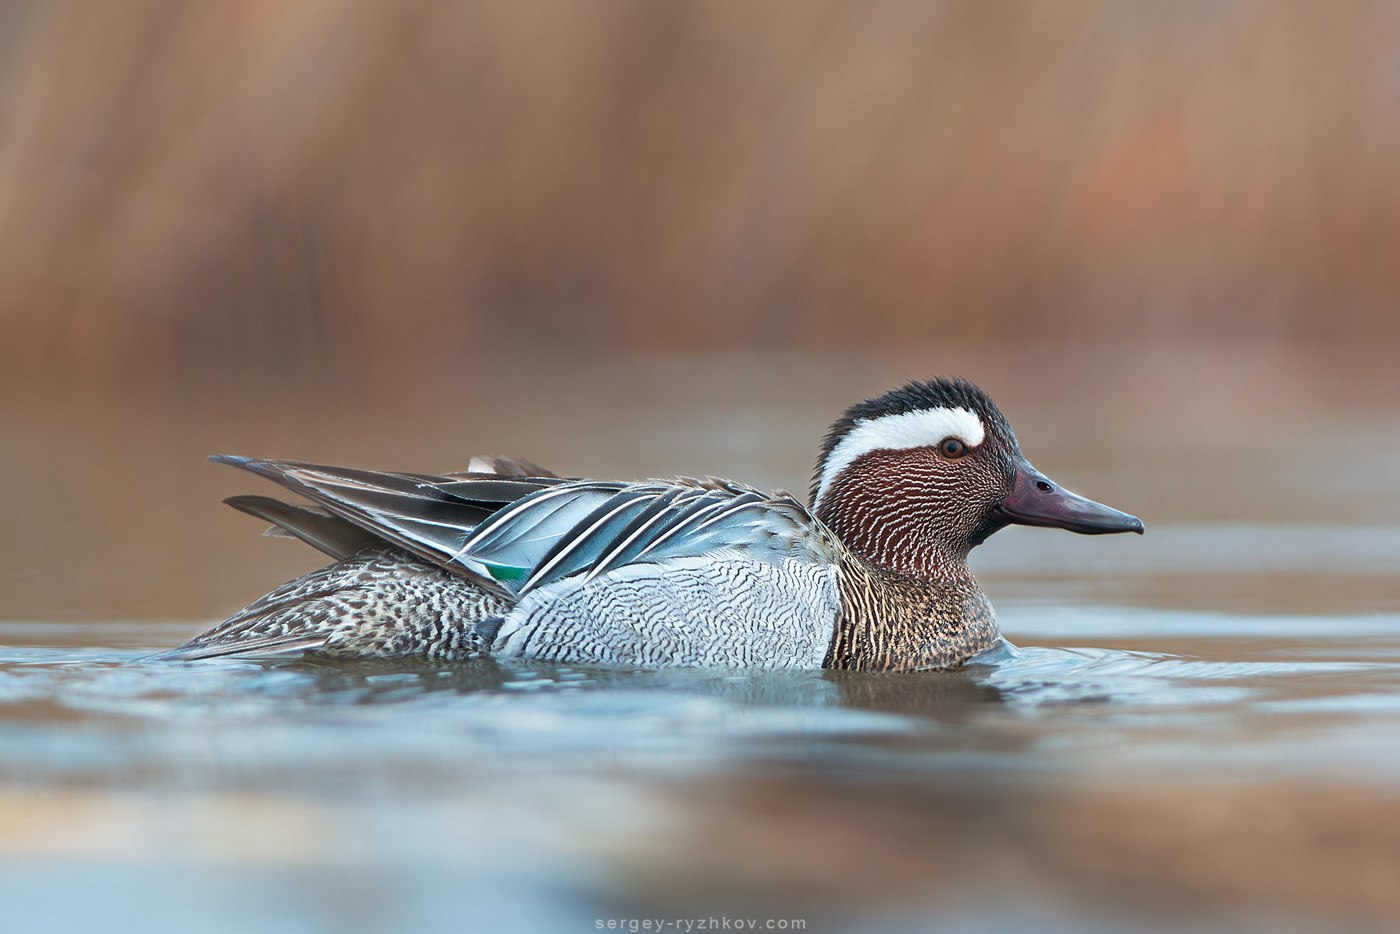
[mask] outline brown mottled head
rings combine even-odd
[[[1024,460],[1011,426],[994,402],[978,387],[959,378],[910,383],[852,407],[834,425],[824,441],[811,490],[812,509],[848,546],[879,566],[920,577],[932,577],[962,569],[968,552],[1006,524],[1050,525],[1085,533],[1143,531],[1140,520],[1058,488]]]

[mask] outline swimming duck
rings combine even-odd
[[[268,533],[296,536],[337,561],[282,586],[164,657],[178,659],[309,653],[337,657],[417,657],[451,661],[485,655],[624,665],[905,670],[954,667],[1001,642],[993,607],[967,566],[969,551],[1008,524],[1056,527],[1086,534],[1144,531],[1140,519],[1062,489],[1025,460],[1009,422],[983,390],[959,378],[908,383],[848,409],[825,436],[806,504],[785,492],[766,492],[720,478],[622,482],[562,478],[525,461],[476,458],[466,472],[438,475],[381,472],[228,456],[211,458],[265,476],[313,502],[314,508],[257,496],[232,497],[228,504],[274,524]]]

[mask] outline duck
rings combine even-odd
[[[984,390],[961,378],[915,380],[847,408],[823,439],[806,500],[716,477],[613,482],[560,476],[528,461],[499,457],[473,458],[465,471],[437,475],[378,471],[225,455],[210,458],[263,476],[308,501],[305,505],[249,494],[224,501],[271,524],[268,534],[300,539],[335,561],[285,584],[160,658],[172,660],[305,655],[343,659],[417,659],[446,662],[487,657],[642,667],[790,668],[903,671],[955,668],[1003,644],[996,613],[967,564],[971,550],[1008,525],[1051,527],[1083,534],[1143,533],[1141,519],[1071,492],[1043,475],[1024,457],[1009,421]]]

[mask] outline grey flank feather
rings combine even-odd
[[[586,581],[630,563],[650,563],[738,548],[752,553],[761,561],[792,555],[808,540],[812,519],[804,507],[787,497],[775,500],[749,488],[736,485],[684,485],[656,482],[629,484],[575,482],[523,498],[485,521],[463,545],[464,556],[494,568],[519,571],[503,582],[521,596],[562,579],[579,575]]]
[[[672,488],[656,499],[626,527],[619,532],[607,551],[600,554],[595,564],[587,573],[587,579],[592,579],[634,558],[652,539],[658,527],[665,525],[673,515],[673,506],[681,501],[696,498],[703,495],[702,491],[692,489]]]
[[[699,546],[699,539],[692,540],[688,537],[691,532],[712,525],[711,519],[721,519],[738,505],[746,505],[754,500],[746,497],[762,500],[757,494],[747,493],[738,499],[726,498],[715,498],[721,494],[710,494],[696,501],[694,505],[675,517],[639,554],[637,560],[647,559],[655,560],[663,555],[663,545],[685,539],[686,546],[685,553],[694,554],[694,546]]]
[[[558,539],[553,546],[538,562],[520,589],[521,594],[550,581],[590,568],[624,530],[657,499],[659,491],[652,487],[638,486],[622,490],[603,503],[570,530],[569,534]]]
[[[566,536],[596,508],[606,502],[628,485],[621,483],[578,481],[534,493],[502,509],[483,522],[463,544],[463,552],[480,561],[513,568],[531,569],[540,562],[558,539]]]

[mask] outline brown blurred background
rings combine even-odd
[[[0,387],[13,398],[140,385],[187,386],[238,378],[393,382],[397,371],[460,367],[503,351],[824,350],[858,344],[875,350],[951,340],[988,347],[1030,340],[1243,339],[1294,342],[1369,342],[1400,337],[1400,7],[1392,3],[578,2],[63,2],[10,0],[0,11]]]
[[[214,618],[319,561],[319,554],[257,539],[257,526],[217,502],[261,484],[203,463],[215,451],[423,471],[461,469],[473,453],[521,454],[570,474],[634,477],[711,473],[803,490],[820,433],[845,404],[908,378],[953,372],[982,382],[1010,414],[1031,457],[1054,477],[1142,515],[1154,529],[1171,522],[1389,522],[1400,516],[1400,490],[1374,480],[1399,468],[1400,313],[1400,5],[1297,3],[368,2],[37,2],[0,3],[0,617],[29,619]],[[1171,585],[1150,600],[1176,606],[1192,591]],[[1293,605],[1268,587],[1269,608]]]

